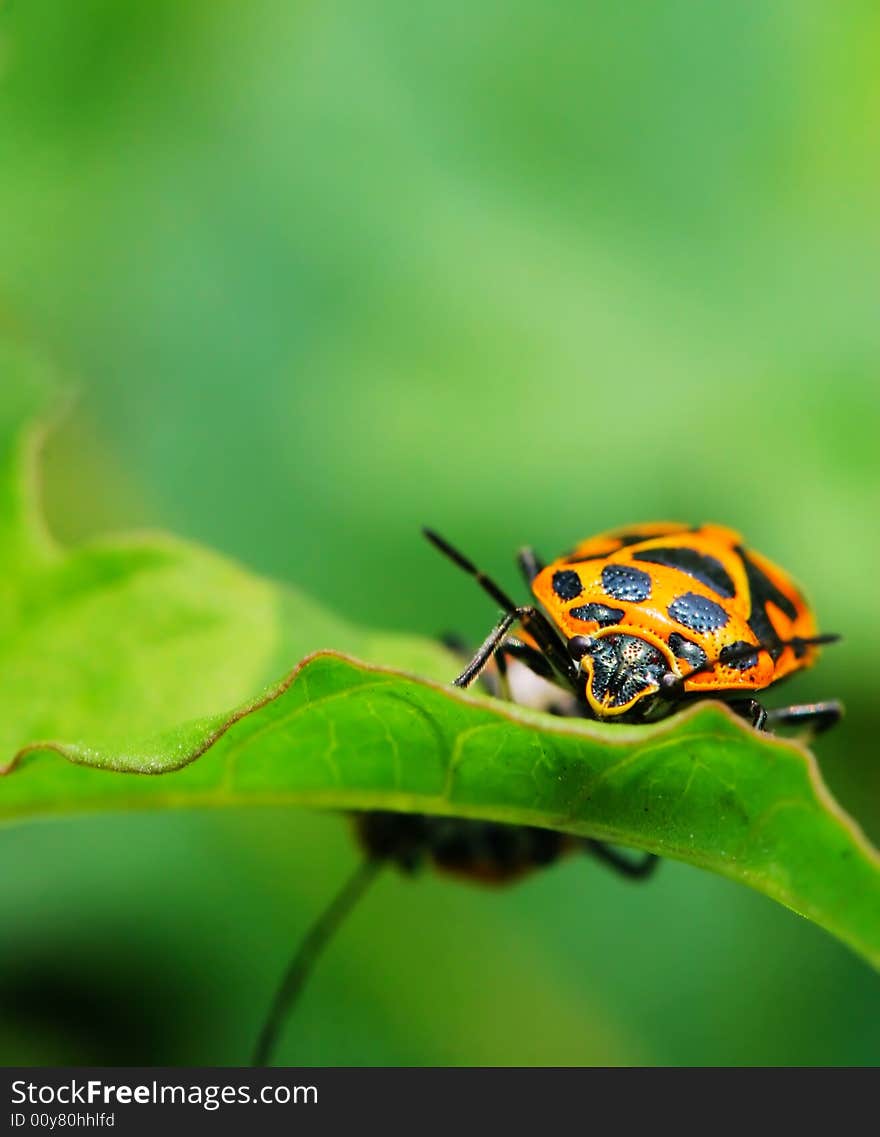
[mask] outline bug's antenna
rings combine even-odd
[[[322,951],[376,876],[384,861],[382,857],[370,856],[364,859],[307,933],[291,960],[265,1019],[251,1059],[251,1067],[268,1066],[284,1020],[288,1016],[304,986],[307,977]]]
[[[431,544],[469,575],[475,578],[478,583],[483,589],[502,609],[511,614],[518,614],[518,607],[509,596],[490,578],[486,575],[471,561],[432,529],[424,527],[422,532]]]
[[[706,660],[683,676],[668,684],[666,697],[674,699],[680,698],[683,693],[683,683],[694,675],[710,670],[719,662],[726,664],[734,663],[738,660],[747,658],[761,650],[769,650],[769,645],[760,641],[757,645],[745,643],[726,653]],[[797,654],[809,646],[827,645],[838,642],[841,638],[840,634],[829,633],[806,637],[792,637],[791,639],[779,641],[781,647],[792,647]]]

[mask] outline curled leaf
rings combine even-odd
[[[629,845],[706,868],[747,884],[816,922],[880,967],[880,857],[829,795],[808,750],[750,729],[718,703],[704,703],[657,725],[629,727],[555,718],[445,687],[457,664],[442,647],[429,640],[357,629],[299,595],[202,548],[161,535],[95,543],[68,552],[51,544],[35,509],[28,420],[45,408],[49,386],[7,354],[0,404],[0,768],[0,821],[100,810],[261,804],[414,811],[548,827]]]

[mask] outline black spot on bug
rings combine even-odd
[[[758,651],[753,644],[743,641],[737,641],[724,647],[719,654],[719,661],[729,667],[742,671],[748,670],[756,666],[759,658]]]
[[[564,600],[573,600],[583,592],[583,586],[578,574],[572,570],[562,570],[554,573],[552,580],[553,590],[558,597]]]
[[[781,654],[784,648],[782,640],[771,622],[766,605],[771,602],[791,620],[796,619],[797,609],[790,599],[779,590],[756,563],[751,559],[743,548],[738,546],[736,551],[742,559],[747,578],[751,603],[751,612],[748,623],[760,644],[766,648],[775,662]]]
[[[605,592],[614,599],[633,602],[640,602],[646,600],[651,594],[651,578],[649,573],[628,565],[610,564],[604,567],[602,571],[602,585]]]
[[[594,621],[603,626],[608,626],[620,623],[624,615],[624,610],[607,606],[600,603],[590,603],[569,610],[569,615],[577,619],[585,621]]]
[[[707,656],[705,652],[699,645],[676,632],[672,632],[668,638],[668,644],[676,658],[681,659],[692,669],[700,668],[707,662]]]
[[[719,604],[696,593],[688,592],[674,599],[668,607],[668,614],[679,623],[697,632],[704,634],[724,627],[729,619],[727,612]]]
[[[676,569],[703,583],[724,598],[732,598],[735,593],[734,583],[720,561],[713,557],[688,547],[662,547],[633,553],[633,559],[656,564]]]

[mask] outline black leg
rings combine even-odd
[[[659,863],[659,859],[656,855],[647,853],[637,860],[633,859],[600,841],[592,839],[585,839],[583,843],[584,851],[594,856],[603,863],[620,874],[635,880],[642,880],[648,878],[656,869]]]
[[[771,730],[777,727],[789,728],[806,727],[810,737],[832,728],[842,717],[843,709],[842,704],[836,700],[807,704],[792,705],[767,711],[755,698],[733,701],[728,704],[735,713],[749,721],[757,731]]]
[[[843,713],[842,704],[836,700],[788,706],[767,711],[767,726],[772,727],[776,726],[791,727],[807,726],[811,735],[822,733],[838,723]]]
[[[541,678],[558,683],[558,677],[543,654],[535,648],[512,636],[508,636],[496,648],[494,658],[497,674],[491,673],[484,669],[478,676],[489,694],[509,701],[510,697],[507,680],[509,658],[518,661]],[[468,664],[465,674],[470,672],[479,653],[474,657],[464,638],[455,633],[445,633],[440,638],[441,643]],[[466,686],[471,684],[461,683],[455,685]]]
[[[505,611],[506,615],[515,618],[509,623],[518,622],[537,644],[539,649],[547,658],[554,670],[573,690],[577,691],[578,666],[571,658],[555,629],[546,616],[533,606],[517,606],[507,594],[488,576],[458,550],[435,532],[426,528],[423,533],[431,543],[465,572],[474,577],[486,593]],[[497,649],[505,633],[496,634],[504,621],[500,621],[484,643],[472,662],[474,667],[484,648],[492,643],[482,667]],[[463,679],[471,673],[470,667],[458,678]],[[481,668],[477,667],[470,681],[478,675]]]
[[[516,615],[509,613],[505,613],[490,632],[462,673],[453,680],[453,685],[460,688],[467,688],[479,677],[504,640],[511,626],[516,621]]]
[[[468,667],[454,683],[458,686],[467,686],[480,672],[494,653],[511,645],[510,655],[520,659],[543,677],[562,682],[577,694],[579,670],[546,617],[533,606],[524,606],[505,614],[497,623],[479,649]],[[508,630],[517,621],[538,645],[538,650],[518,641],[505,639]],[[540,656],[543,661],[539,664],[535,663],[535,656]],[[459,682],[466,677],[468,682]]]
[[[513,701],[510,688],[507,662],[505,654],[504,645],[497,651],[494,658],[497,671],[497,687],[496,696],[507,702]]]
[[[493,696],[507,699],[507,670],[504,655],[500,650],[495,657],[497,675],[484,670],[479,678],[487,693]],[[464,662],[469,664],[473,655],[472,650],[465,639],[456,632],[443,633],[439,638],[442,644]]]
[[[565,650],[543,615],[533,608],[519,608],[513,613],[507,613],[500,618],[462,673],[453,681],[453,685],[466,688],[481,674],[493,655],[499,660],[502,652],[522,662],[541,677],[553,681],[564,680],[566,686],[577,692],[577,666]],[[534,631],[541,626],[541,620],[547,625],[547,634],[554,637],[552,641],[547,638],[548,650],[540,650],[506,635],[514,622],[519,622],[539,641]],[[500,670],[505,670],[502,662]]]
[[[504,697],[535,709],[562,717],[587,717],[587,704],[573,692],[567,681],[562,680],[539,650],[517,638],[508,637],[500,647],[495,657],[498,668],[504,679]],[[508,680],[508,671],[513,664],[519,664],[542,682],[536,685],[529,685],[523,675],[514,671]]]
[[[498,657],[499,660],[505,657],[521,662],[537,675],[550,681],[558,681],[558,677],[544,654],[530,645],[514,637],[508,637],[504,643]]]
[[[521,626],[534,640],[554,671],[576,694],[579,689],[578,680],[580,673],[578,664],[572,659],[567,649],[546,616],[533,606],[527,606],[516,609]]]

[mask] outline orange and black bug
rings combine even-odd
[[[425,531],[430,542],[478,581],[504,613],[455,684],[469,687],[492,659],[514,658],[569,692],[580,715],[601,720],[634,722],[660,719],[682,704],[701,697],[723,698],[756,726],[801,723],[817,731],[833,725],[841,711],[836,701],[764,711],[753,695],[816,661],[818,645],[832,642],[838,637],[818,634],[813,613],[790,576],[758,553],[744,548],[740,534],[720,526],[653,523],[622,529],[583,541],[569,554],[544,567],[531,549],[520,553],[519,564],[538,605],[519,606],[457,550],[433,531]]]
[[[841,715],[840,703],[832,701],[765,710],[754,695],[815,662],[819,646],[838,637],[817,633],[814,616],[798,587],[784,571],[744,545],[738,533],[720,526],[652,522],[585,539],[570,553],[545,566],[530,548],[519,553],[519,565],[536,603],[520,606],[455,548],[432,530],[424,530],[430,542],[479,583],[503,614],[453,684],[464,689],[486,674],[492,663],[491,688],[500,695],[517,698],[523,673],[533,676],[555,713],[616,722],[652,722],[700,698],[722,698],[757,729],[801,725],[816,733],[833,725]],[[574,850],[586,851],[623,875],[636,879],[648,876],[658,861],[650,853],[637,861],[600,842],[542,829],[424,815],[366,812],[354,816],[355,827],[367,857],[309,934],[290,965],[258,1043],[254,1064],[263,1064],[268,1058],[284,1015],[288,1012],[318,952],[382,865],[390,862],[409,873],[426,863],[473,880],[505,884]]]

